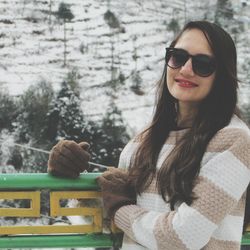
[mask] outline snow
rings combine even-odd
[[[5,67],[1,67],[1,86],[7,86],[12,95],[21,95],[31,84],[35,84],[42,79],[52,82],[53,86],[56,88],[68,72],[75,68],[82,75],[79,80],[82,91],[81,97],[83,101],[84,112],[91,116],[103,112],[103,108],[107,108],[109,98],[103,85],[111,79],[111,48],[113,43],[113,53],[118,71],[123,73],[127,79],[124,86],[120,87],[116,94],[119,108],[130,105],[130,113],[126,109],[123,114],[130,126],[138,130],[149,118],[138,118],[138,114],[142,113],[143,106],[147,106],[146,111],[148,117],[151,113],[153,101],[152,85],[158,80],[160,73],[158,62],[164,57],[166,43],[173,39],[173,34],[166,31],[166,16],[173,12],[173,7],[183,10],[183,2],[178,0],[169,4],[158,1],[116,1],[110,2],[110,8],[119,19],[121,27],[125,27],[125,33],[115,33],[105,22],[103,16],[107,9],[107,2],[87,0],[80,2],[76,0],[63,1],[69,4],[74,17],[72,21],[66,25],[67,29],[67,53],[68,64],[67,68],[63,68],[63,26],[52,14],[51,19],[52,24],[49,24],[49,18],[45,11],[49,11],[49,2],[41,1],[22,1],[11,0],[0,2],[2,9],[2,20],[11,20],[13,24],[0,23],[1,33],[5,35],[3,43],[5,47],[0,50],[1,62]],[[135,67],[135,63],[132,58],[136,46],[138,58],[136,64],[137,70],[141,73],[142,85],[145,95],[140,97],[132,93],[128,88],[132,85],[130,76]],[[60,1],[52,1],[52,11],[56,12]],[[79,49],[81,45],[87,47],[83,55]],[[180,22],[184,21],[182,16]],[[31,21],[27,21],[27,16]],[[132,41],[136,36],[136,41]]]
[[[60,84],[69,72],[74,69],[78,72],[83,112],[94,119],[99,119],[108,106],[110,99],[106,85],[113,77],[117,77],[121,72],[125,77],[125,84],[117,86],[114,101],[123,112],[123,116],[132,130],[136,132],[142,128],[151,118],[154,100],[154,84],[160,77],[163,68],[165,49],[173,38],[173,33],[167,30],[167,23],[175,17],[181,27],[186,19],[193,19],[203,16],[208,9],[214,13],[216,5],[216,0],[209,0],[204,4],[199,2],[178,0],[172,1],[161,1],[131,0],[123,1],[87,0],[83,1],[75,0],[63,1],[69,5],[74,17],[67,25],[67,66],[63,68],[64,34],[62,21],[57,19],[54,13],[58,10],[59,0],[51,1],[52,13],[50,17],[49,8],[50,1],[34,0],[26,0],[22,1],[12,0],[0,0],[0,25],[1,31],[0,54],[1,58],[0,69],[1,76],[0,83],[1,87],[7,88],[12,95],[20,95],[30,86],[44,80],[52,83],[54,89],[58,89]],[[241,82],[239,96],[239,100],[241,104],[249,103],[249,80],[248,67],[242,67],[246,62],[250,63],[250,53],[245,51],[249,44],[249,32],[246,31],[238,34],[237,41],[239,68],[239,74]],[[235,17],[241,19],[245,26],[249,28],[250,12],[241,6],[241,2],[234,2]],[[122,32],[117,29],[111,29],[103,18],[108,8],[115,14],[119,21],[120,25],[126,31]],[[132,92],[130,88],[133,84],[132,74],[136,69],[139,73],[142,80],[141,84],[145,95],[139,96]],[[113,67],[115,71],[111,74],[112,53],[114,63]],[[136,51],[137,59],[135,62],[133,56]]]

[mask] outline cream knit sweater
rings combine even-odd
[[[235,115],[229,125],[219,131],[210,142],[205,153],[201,164],[201,168],[194,191],[195,196],[199,198],[189,206],[185,203],[178,204],[174,211],[170,211],[169,204],[165,203],[156,190],[155,179],[148,188],[139,196],[137,196],[137,205],[129,205],[121,207],[115,214],[115,224],[125,233],[124,236],[122,250],[143,250],[147,249],[154,250],[181,250],[187,249],[198,250],[202,249],[207,250],[239,250],[242,233],[243,221],[245,202],[245,192],[250,180],[250,135],[249,130],[245,124],[238,118]],[[181,131],[172,131],[161,151],[159,157],[157,164],[158,170],[162,163],[174,146],[177,138],[185,133],[186,129]],[[139,143],[132,141],[126,145],[120,157],[119,167],[124,168],[128,167],[132,155]]]

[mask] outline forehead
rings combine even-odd
[[[212,49],[211,48],[207,40],[207,39],[202,31],[198,29],[191,29],[183,32],[183,33],[178,40],[175,46],[177,48],[181,48],[186,50],[191,54],[204,54],[213,55]]]

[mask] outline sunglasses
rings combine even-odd
[[[216,62],[214,57],[210,56],[204,54],[190,55],[186,50],[177,48],[166,48],[166,55],[165,57],[166,63],[170,68],[175,69],[179,68],[185,65],[189,58],[192,58],[192,68],[194,73],[202,77],[206,77],[214,73],[216,69]]]

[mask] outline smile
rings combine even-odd
[[[199,87],[197,86],[199,85],[195,83],[184,79],[178,79],[176,78],[175,80],[180,87],[189,88]]]

